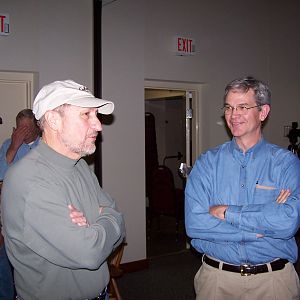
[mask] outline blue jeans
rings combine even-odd
[[[10,300],[14,299],[14,291],[13,278],[11,266],[6,253],[4,244],[0,248],[0,300]]]

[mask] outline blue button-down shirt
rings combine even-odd
[[[3,144],[1,147],[0,152],[0,180],[2,181],[7,170],[9,166],[9,165],[6,160],[6,154],[9,147],[11,143],[11,139],[7,139]],[[19,160],[23,157],[32,149],[37,146],[38,142],[39,144],[39,136],[33,143],[29,144],[23,143],[18,150],[12,162],[13,163],[14,163]]]
[[[185,218],[187,234],[192,238],[192,245],[198,251],[223,261],[237,265],[245,263],[255,264],[266,263],[278,258],[287,259],[294,263],[297,259],[297,247],[294,236],[299,227],[300,205],[300,159],[289,151],[267,142],[263,139],[253,147],[244,153],[237,145],[234,139],[233,140],[206,152],[198,158],[189,176],[186,187]],[[209,214],[209,207],[214,205],[228,205],[225,221],[214,217]],[[291,194],[284,204],[278,204],[276,200],[281,189],[291,189]]]

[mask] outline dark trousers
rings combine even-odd
[[[0,246],[0,300],[10,300],[14,299],[14,288],[12,271],[11,266],[6,253],[4,243]]]

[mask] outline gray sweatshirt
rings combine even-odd
[[[23,300],[46,299],[80,299],[93,298],[97,296],[109,282],[109,274],[106,259],[115,247],[123,241],[125,230],[123,217],[116,209],[113,199],[101,189],[95,175],[84,160],[72,160],[56,152],[41,141],[40,144],[26,156],[11,167],[6,174],[2,191],[2,222],[7,252],[15,271],[15,283],[18,295]],[[69,214],[68,204],[72,204],[79,210],[83,212],[89,223],[90,227],[81,227],[71,222]],[[99,213],[99,206],[104,206],[103,212]]]

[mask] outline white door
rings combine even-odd
[[[32,108],[33,99],[37,88],[37,73],[23,72],[0,71],[0,136],[0,145],[2,145],[3,141],[11,136],[12,128],[16,126],[15,121],[16,116],[20,110],[27,108]]]

